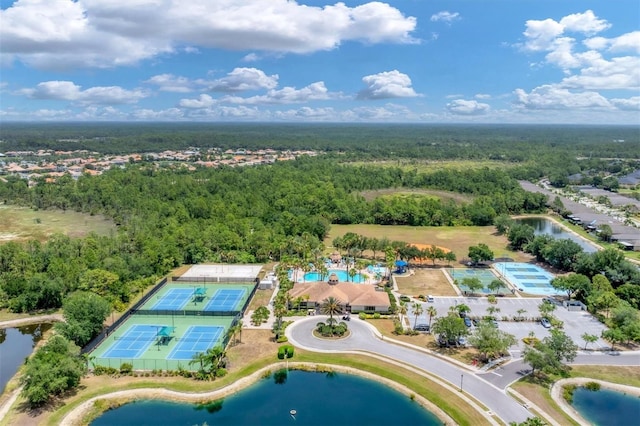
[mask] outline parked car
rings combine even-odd
[[[540,321],[541,325],[545,328],[550,328],[551,326],[551,325],[550,321],[546,318],[542,318]]]
[[[427,298],[427,302],[432,303],[434,302],[434,297],[432,295],[428,295]]]
[[[467,344],[467,340],[465,336],[460,336],[459,338],[458,336],[457,344],[461,346],[466,346]]]
[[[471,327],[472,325],[472,321],[467,317],[465,317],[464,320],[464,322],[467,327]]]
[[[478,319],[474,319],[473,318],[472,323],[474,326],[478,326],[479,322],[479,320]]]
[[[420,331],[427,332],[431,329],[430,328],[428,324],[416,324],[413,329],[416,331]]]
[[[498,322],[494,319],[495,320],[491,320],[491,324],[496,328],[498,328]]]
[[[444,336],[440,335],[439,335],[437,340],[438,346],[442,347],[447,346],[447,340]]]

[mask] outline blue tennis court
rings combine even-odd
[[[206,311],[231,311],[235,310],[240,300],[244,297],[246,290],[244,289],[218,289],[204,309]]]
[[[190,301],[195,291],[191,288],[170,288],[165,294],[161,296],[157,303],[150,308],[153,310],[180,310]]]
[[[159,330],[164,327],[160,325],[145,325],[137,324],[132,326],[121,336],[116,338],[116,340],[102,356],[104,358],[127,358],[132,359],[139,358],[149,347],[156,339]]]
[[[494,269],[503,275],[504,278],[520,291],[535,295],[543,296],[561,294],[550,285],[550,281],[554,278],[553,274],[549,273],[536,265],[532,265],[523,263],[500,262],[493,265]]]
[[[178,341],[176,346],[167,357],[167,359],[176,360],[192,360],[194,355],[198,353],[205,352],[210,348],[215,346],[224,330],[223,326],[191,326]]]

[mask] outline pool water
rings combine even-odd
[[[410,399],[408,395],[398,392],[377,382],[348,374],[336,373],[329,374],[281,370],[268,379],[262,380],[246,389],[221,400],[202,405],[148,400],[128,404],[106,412],[92,422],[92,426],[119,425],[151,426],[208,424],[213,425],[319,425],[419,425],[432,426],[443,424],[434,415]],[[295,409],[295,416],[289,413]]]
[[[552,287],[550,283],[554,275],[535,265],[526,263],[510,262],[499,262],[493,264],[493,268],[498,274],[503,276],[508,281],[516,288],[520,291],[530,294],[542,296],[549,296],[563,294],[563,292],[557,290]]]
[[[628,425],[637,424],[640,413],[640,397],[608,389],[602,389],[598,391],[591,391],[582,387],[577,387],[573,394],[573,407],[588,421],[598,426],[613,425]]]
[[[329,276],[334,273],[335,273],[338,278],[339,282],[344,282],[363,283],[367,280],[364,276],[358,273],[353,278],[349,276],[345,270],[339,270],[329,269],[327,274],[323,278],[319,272],[311,272],[305,273],[303,277],[298,279],[298,282],[307,282],[324,281],[328,281]]]

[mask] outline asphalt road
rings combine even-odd
[[[571,365],[603,365],[626,366],[640,366],[640,353],[636,352],[588,352],[580,351]],[[504,389],[512,383],[530,373],[530,366],[521,359],[515,359],[512,361],[485,373],[477,375],[488,381],[498,387]]]
[[[442,359],[408,347],[386,342],[377,337],[377,331],[369,324],[354,317],[349,324],[351,335],[345,339],[337,340],[329,340],[319,339],[313,336],[312,331],[316,323],[324,318],[320,316],[297,321],[286,328],[286,333],[290,341],[295,345],[311,350],[322,352],[362,351],[375,353],[386,357],[404,362],[439,377],[448,382],[455,388],[460,387],[461,382],[464,391],[470,394],[507,423],[515,421],[519,423],[534,415],[516,401],[506,394],[504,390],[495,386],[473,372],[457,366]]]

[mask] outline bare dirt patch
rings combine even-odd
[[[281,345],[273,341],[274,334],[270,330],[248,329],[243,329],[241,335],[237,336],[239,341],[236,343],[232,342],[227,352],[227,356],[229,360],[228,372],[232,372],[236,371],[242,367],[262,359],[271,358],[275,359],[277,355],[277,348]]]
[[[404,276],[396,276],[395,279],[400,293],[410,296],[415,297],[419,295],[450,296],[456,296],[456,292],[447,279],[444,273],[441,269],[422,268],[412,268],[412,275]]]

